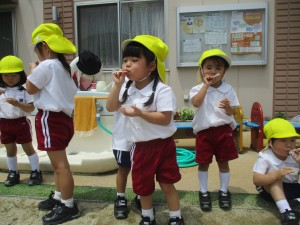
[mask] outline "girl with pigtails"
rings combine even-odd
[[[106,107],[109,112],[120,111],[125,117],[125,126],[118,129],[122,129],[127,141],[134,143],[131,150],[132,180],[133,190],[136,194],[141,196],[142,215],[142,219],[139,225],[152,225],[156,224],[153,207],[153,193],[155,189],[155,177],[165,195],[168,204],[170,220],[168,224],[177,225],[184,225],[184,221],[181,215],[179,198],[174,183],[178,182],[181,178],[178,165],[176,161],[176,147],[172,136],[176,130],[176,126],[173,120],[173,116],[176,109],[176,100],[171,88],[165,84],[165,67],[163,63],[168,54],[168,46],[158,38],[150,35],[138,35],[134,39],[126,40],[122,43],[123,55],[123,59],[122,70],[118,71],[113,74],[114,84],[110,92]]]

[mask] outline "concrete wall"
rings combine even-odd
[[[264,2],[268,2],[269,6],[268,31],[268,53],[267,65],[261,66],[233,66],[226,74],[226,79],[235,89],[237,93],[245,115],[249,118],[252,104],[253,102],[258,101],[261,103],[265,116],[272,117],[273,93],[273,84],[274,52],[273,48],[274,44],[274,12],[275,4],[273,0],[226,0],[226,4],[230,4]],[[177,100],[178,109],[184,106],[190,106],[189,103],[184,102],[183,95],[189,93],[189,91],[195,84],[197,68],[176,68],[176,8],[179,6],[192,6],[211,5],[224,4],[225,0],[169,0],[166,1],[167,13],[167,37],[166,41],[169,46],[168,67],[168,83],[174,90]],[[26,69],[29,62],[36,60],[36,57],[33,53],[33,49],[31,45],[31,32],[37,25],[43,22],[43,1],[37,0],[23,0],[19,2],[16,10],[17,16],[18,54],[24,61]],[[111,79],[111,74],[102,77],[109,83]]]

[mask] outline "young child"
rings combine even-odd
[[[228,190],[230,175],[229,161],[238,158],[238,152],[235,144],[233,131],[236,126],[234,118],[235,108],[239,103],[237,96],[231,85],[222,80],[231,64],[231,60],[224,52],[219,49],[211,49],[204,52],[201,56],[198,63],[199,67],[199,72],[203,82],[191,89],[190,96],[192,105],[197,108],[195,114],[192,124],[194,133],[196,136],[196,157],[195,161],[199,164],[198,169],[198,177],[200,185],[199,197],[200,207],[203,211],[210,211],[212,207],[210,193],[208,190],[208,170],[214,154],[219,168],[220,184],[220,189],[218,194],[219,206],[223,209],[231,209],[231,194]]]
[[[32,33],[32,43],[36,45],[34,49],[40,61],[37,67],[35,62],[30,65],[32,70],[27,80],[26,87],[28,93],[33,95],[35,107],[38,109],[35,120],[36,133],[39,150],[46,151],[50,160],[54,171],[55,185],[55,193],[50,195],[48,199],[39,203],[38,208],[41,210],[53,210],[48,214],[42,218],[44,224],[56,224],[65,222],[79,217],[80,213],[77,205],[73,200],[74,181],[70,168],[66,153],[66,149],[74,134],[73,120],[71,116],[74,106],[74,97],[77,92],[77,88],[72,78],[69,65],[64,56],[64,53],[75,53],[77,48],[67,39],[63,35],[62,31],[56,24],[50,23],[46,23],[38,26]]]
[[[253,169],[254,174],[253,177],[253,181],[259,193],[264,199],[275,202],[281,214],[281,221],[282,225],[298,225],[298,222],[300,214],[300,188],[299,179],[300,157],[300,149],[296,149],[296,140],[300,135],[295,130],[292,124],[288,121],[280,118],[276,118],[268,122],[264,127],[264,132],[265,136],[268,141],[267,147],[259,153]]]
[[[32,97],[28,94],[22,85],[26,83],[27,76],[24,70],[23,62],[20,58],[10,55],[3,58],[0,62],[0,85],[1,89],[0,94],[0,123],[1,141],[5,146],[7,153],[7,164],[9,171],[7,178],[5,182],[5,186],[12,186],[20,182],[20,175],[17,169],[17,144],[21,144],[24,151],[28,157],[31,167],[31,173],[28,182],[28,186],[37,185],[42,183],[42,173],[39,167],[39,158],[32,144],[31,122],[26,118],[34,109]]]
[[[118,165],[118,170],[116,178],[116,184],[117,196],[114,202],[114,214],[115,218],[120,219],[127,219],[128,215],[127,201],[125,193],[127,183],[127,179],[131,169],[130,155],[130,151],[133,144],[128,142],[127,143],[123,130],[119,128],[123,128],[125,124],[125,117],[119,110],[114,112],[115,121],[114,126],[112,137],[113,144],[112,147],[115,158]],[[140,200],[140,196],[135,196],[135,202],[138,209],[141,209]]]
[[[176,102],[175,97],[170,87],[164,84],[165,80],[165,67],[163,63],[168,53],[168,46],[158,38],[150,35],[138,35],[133,39],[127,40],[122,43],[123,55],[123,61],[122,70],[114,73],[114,84],[108,97],[107,108],[110,111],[120,110],[125,116],[125,125],[123,129],[127,141],[134,143],[131,153],[131,157],[133,190],[136,194],[141,196],[142,218],[140,225],[152,225],[156,223],[154,216],[153,203],[153,193],[155,189],[155,177],[166,197],[168,205],[170,218],[168,224],[177,225],[183,225],[184,221],[181,215],[179,198],[175,188],[174,183],[178,182],[181,178],[178,165],[176,161],[176,147],[172,136],[176,130],[176,126],[173,120],[173,116],[176,109]],[[125,83],[125,76],[130,80]]]

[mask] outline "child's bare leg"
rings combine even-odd
[[[36,153],[35,149],[33,147],[32,142],[27,142],[29,143],[22,144],[22,147],[27,156],[30,156]]]
[[[153,208],[153,195],[151,194],[152,195],[145,196],[141,196],[141,203],[142,209],[147,210]]]
[[[69,163],[66,154],[65,150],[60,150],[62,151],[51,151],[47,152],[54,170],[55,174],[55,180],[59,186],[60,187],[58,187],[61,193],[61,196],[62,200],[67,200],[73,198],[74,181],[73,179],[72,172],[71,174]]]
[[[132,168],[130,168],[119,166],[117,174],[116,179],[117,192],[120,193],[125,193],[125,191],[127,183],[127,178],[129,173],[131,169]]]
[[[170,211],[176,211],[180,210],[180,205],[178,193],[176,189],[175,188],[174,184],[159,183],[162,190],[163,191],[167,201],[168,207]]]

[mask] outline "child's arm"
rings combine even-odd
[[[196,95],[195,94],[191,100],[192,105],[197,108],[202,104],[206,94],[209,87],[209,84],[205,83],[204,84],[198,93]]]
[[[253,183],[257,186],[267,186],[272,184],[279,180],[283,179],[283,178],[286,174],[293,173],[293,169],[288,167],[285,167],[267,174],[262,174],[255,172],[254,171],[253,179]]]
[[[22,103],[18,101],[14,98],[6,98],[6,100],[5,101],[10,104],[21,109],[26,112],[30,112],[34,111],[34,107],[33,103]]]
[[[109,112],[113,112],[119,109],[120,105],[119,96],[121,88],[125,80],[125,77],[128,71],[122,70],[113,73],[113,77],[114,83],[110,91],[106,104],[106,108]]]

